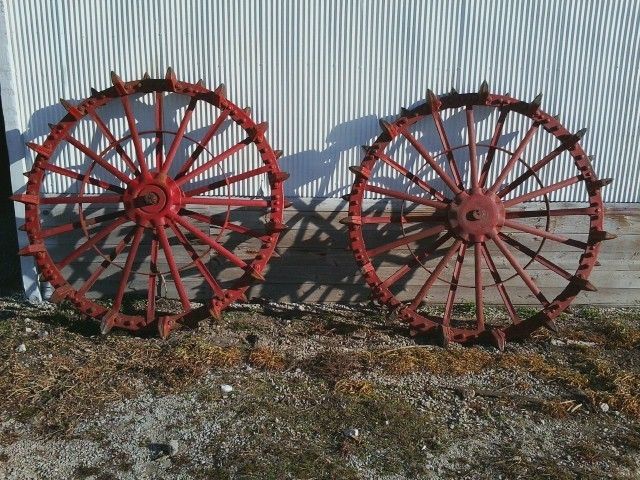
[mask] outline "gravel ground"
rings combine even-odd
[[[167,341],[115,332],[103,338],[95,324],[78,318],[72,310],[47,304],[31,305],[14,298],[0,299],[1,405],[0,430],[0,479],[21,479],[364,478],[368,479],[441,478],[640,478],[640,370],[640,310],[582,308],[562,320],[559,334],[540,332],[526,342],[508,345],[504,353],[491,348],[451,346],[446,349],[410,338],[403,327],[366,305],[353,308],[274,304],[250,305],[226,313],[222,321],[202,324],[198,329],[177,332]]]

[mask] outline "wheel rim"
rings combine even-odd
[[[253,282],[265,280],[262,273],[285,226],[282,221],[284,208],[283,183],[289,175],[280,171],[277,160],[281,152],[272,150],[265,136],[267,123],[256,124],[251,118],[249,109],[241,109],[228,99],[223,84],[212,92],[202,85],[179,81],[170,68],[165,78],[125,82],[112,72],[113,87],[101,92],[92,90],[92,96],[75,106],[63,101],[68,114],[56,125],[42,145],[28,144],[38,154],[28,177],[26,193],[13,198],[25,204],[25,227],[31,244],[19,253],[34,256],[42,275],[55,288],[52,301],[71,300],[83,313],[100,320],[103,334],[115,327],[136,330],[156,325],[163,338],[179,324],[196,321],[208,315],[218,316],[232,302],[245,299],[245,292]],[[158,285],[167,273],[175,286],[182,309],[180,313],[168,312],[157,306]],[[110,307],[95,301],[96,286],[112,268],[120,268],[118,287]],[[211,294],[203,307],[193,308],[181,273],[190,269]],[[131,99],[153,98],[153,128],[141,130],[137,124]],[[79,270],[79,263],[88,252],[95,252],[104,258],[79,285],[69,281],[69,268]],[[125,295],[136,278],[147,298],[142,312],[133,315],[124,311]],[[170,94],[174,104],[179,98],[188,103],[174,131],[166,128],[166,102]],[[207,125],[199,141],[189,134],[189,125],[198,107],[216,119]],[[98,152],[79,138],[87,121],[106,141],[108,147]],[[68,204],[76,216],[72,221],[55,217],[44,226],[41,209]],[[117,138],[102,113],[119,104],[122,122],[129,131]],[[50,248],[48,242],[73,234],[77,229],[85,234],[63,254]],[[45,193],[47,184],[60,183],[60,179],[71,180],[78,192],[52,196]],[[213,138],[219,144],[222,130],[242,138],[214,154],[208,147]],[[233,194],[235,187],[259,182],[264,194],[250,198]],[[83,154],[88,165],[65,166],[63,157],[67,148]],[[241,152],[250,160],[234,164],[233,159]],[[159,266],[162,260],[167,264],[163,271]]]
[[[540,97],[529,103],[508,96],[490,94],[485,82],[478,93],[460,94],[454,91],[439,98],[429,91],[427,102],[405,111],[393,122],[381,121],[382,132],[373,145],[364,147],[365,157],[360,166],[350,168],[356,177],[349,197],[349,216],[342,221],[348,225],[351,248],[375,297],[410,325],[412,333],[436,334],[442,343],[488,341],[502,349],[506,340],[525,336],[542,325],[555,330],[554,319],[566,308],[581,290],[595,290],[588,277],[596,264],[600,241],[615,237],[603,230],[603,207],[600,190],[612,180],[597,180],[589,158],[578,143],[585,130],[572,134],[553,117],[540,110]],[[505,277],[496,263],[507,266],[538,302],[539,309],[523,318],[517,311]],[[472,319],[456,319],[455,310],[463,267],[472,284],[474,308]],[[575,249],[575,274],[540,253],[545,242]],[[551,208],[548,197],[577,186],[581,188],[588,204],[578,208]],[[583,218],[586,238],[579,239],[553,231],[549,226],[560,217]],[[573,173],[564,180],[544,184],[540,176],[562,156],[572,158]],[[502,147],[505,125],[510,116],[529,123],[526,133],[520,135],[513,151]],[[544,275],[556,275],[562,284],[557,295],[548,299],[529,270],[530,264],[539,267]],[[502,322],[486,321],[484,295],[488,287],[493,287],[505,312]],[[547,142],[552,139],[559,144],[541,159],[530,163],[523,158],[527,147],[534,139]],[[444,113],[451,113],[447,121],[458,115],[467,131],[462,145],[450,145]],[[490,141],[477,142],[475,113],[481,110],[494,120]],[[421,308],[438,282],[449,285],[430,302],[444,306],[434,313]],[[408,276],[421,266],[427,271],[425,279],[419,281],[408,299],[400,297],[410,291]],[[416,131],[429,131],[436,147],[428,147],[415,135]],[[545,201],[541,209],[523,208],[523,204],[540,198]],[[382,206],[375,208],[364,198],[373,194]],[[519,236],[537,239],[538,245],[527,244]],[[387,185],[402,179],[404,189]],[[425,168],[412,166],[412,158],[421,161]],[[544,223],[543,228],[525,223],[529,220]],[[466,149],[464,160],[455,154]],[[430,260],[433,266],[428,268],[423,264]],[[390,267],[394,255],[397,264]]]

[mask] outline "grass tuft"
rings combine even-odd
[[[452,350],[416,346],[412,348],[403,348],[380,352],[374,356],[376,364],[386,373],[393,375],[403,375],[418,372],[430,373],[437,375],[446,375],[457,376],[482,372],[492,361],[492,355],[482,348],[468,348]]]
[[[286,363],[284,356],[279,353],[272,348],[268,347],[257,347],[250,352],[248,359],[248,363],[257,368],[270,371],[280,371],[284,370]]]
[[[342,379],[337,382],[334,387],[334,392],[345,395],[352,395],[366,397],[372,396],[375,390],[373,383],[369,381],[360,379]]]

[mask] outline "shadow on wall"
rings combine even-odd
[[[339,124],[330,131],[326,138],[327,149],[321,151],[309,150],[281,158],[281,168],[291,173],[287,186],[288,192],[297,192],[312,181],[318,195],[307,204],[294,196],[287,223],[290,229],[282,235],[278,250],[281,255],[272,260],[266,277],[268,282],[261,289],[262,295],[272,299],[283,297],[292,301],[335,302],[361,302],[370,300],[371,294],[350,251],[348,243],[348,228],[338,222],[346,215],[347,203],[337,199],[351,190],[351,185],[336,185],[334,178],[343,178],[348,166],[343,158],[355,148],[359,159],[365,158],[360,145],[371,145],[380,133],[379,118],[371,115]],[[425,161],[414,148],[407,148],[406,142],[391,143],[388,153],[391,157],[404,159],[403,164],[413,172],[422,171]],[[459,111],[443,121],[451,146],[467,144],[465,111]],[[433,121],[425,121],[413,132],[417,139],[430,153],[443,150]],[[407,190],[406,178],[390,171],[386,176],[376,176],[379,184],[387,188]],[[468,150],[462,149],[454,153],[456,164],[461,175],[465,177],[468,164]],[[377,233],[382,236],[377,241],[391,241],[398,238],[398,231],[390,225]],[[407,261],[408,252],[399,251],[388,259],[400,265]],[[490,117],[490,109],[476,109],[476,124]],[[501,146],[508,144],[518,133],[514,132],[501,136]],[[449,188],[440,180],[429,181],[434,187],[446,192]],[[441,156],[436,159],[444,169],[448,170],[446,157]],[[478,143],[488,144],[490,139],[479,139]],[[396,116],[385,116],[385,120],[392,121]],[[333,198],[336,202],[324,202],[328,198]],[[294,277],[300,282],[291,282]],[[436,252],[436,258],[442,253]]]
[[[300,302],[362,302],[370,299],[370,290],[362,278],[351,253],[348,248],[347,228],[338,221],[345,215],[346,203],[338,198],[351,190],[351,185],[336,184],[335,178],[346,178],[342,172],[348,168],[346,157],[355,149],[358,158],[362,158],[361,145],[370,145],[380,133],[378,117],[370,115],[336,125],[326,136],[326,148],[320,151],[310,150],[292,154],[279,159],[281,168],[291,174],[285,185],[287,192],[298,192],[311,183],[318,196],[307,203],[289,194],[295,205],[285,212],[285,220],[290,229],[283,234],[277,250],[279,254],[272,259],[265,274],[266,282],[258,287],[252,287],[249,293],[272,300],[282,300]],[[24,136],[26,142],[49,134],[47,123],[62,118],[66,112],[60,105],[52,105],[39,110],[31,118]],[[464,112],[460,111],[445,119],[445,127],[452,145],[466,144],[466,121]],[[394,143],[388,152],[397,159],[402,157],[404,165],[416,173],[425,162],[415,150],[401,143]],[[431,153],[442,149],[434,123],[430,121],[420,124],[414,135]],[[154,106],[135,100],[134,110],[140,131],[153,128]],[[174,99],[165,103],[165,130],[178,130],[178,112],[185,104]],[[406,188],[406,182],[389,172],[387,176],[379,178],[382,185],[388,188]],[[85,268],[72,271],[67,278],[73,284],[87,279],[86,263],[92,260],[84,257]],[[104,121],[122,120],[122,110],[105,108],[100,110]],[[467,165],[466,150],[462,149],[454,155],[459,170],[464,177]],[[203,282],[191,290],[195,298],[208,298],[211,294],[209,287]],[[88,144],[95,151],[106,141],[97,128]],[[187,158],[193,144],[181,143],[177,157]],[[397,238],[397,230],[381,228],[382,240]],[[399,263],[407,260],[403,251],[392,252],[392,260]],[[476,122],[481,122],[489,116],[489,110],[476,112]],[[189,136],[201,138],[206,128],[189,131]],[[119,280],[117,273],[106,279],[117,287]],[[518,132],[502,136],[501,142],[508,143]],[[446,190],[445,186],[433,181],[434,187]],[[155,146],[147,145],[146,153],[151,154]],[[440,155],[437,160],[444,165],[447,159]],[[101,179],[111,181],[104,171]],[[478,139],[478,143],[488,143],[489,139]],[[100,262],[103,258],[95,255],[94,262]],[[164,141],[166,150],[171,141]],[[174,241],[175,248],[182,248]],[[324,199],[336,199],[325,203]]]
[[[50,132],[49,123],[59,122],[68,112],[59,104],[54,104],[43,108],[33,113],[20,142],[41,142]],[[65,271],[65,278],[73,286],[81,285],[105,258],[93,249],[79,257],[79,266]],[[187,102],[179,95],[171,94],[164,97],[163,112],[163,129],[167,132],[176,132],[179,127],[180,112],[183,112]],[[131,104],[139,133],[155,130],[155,106],[144,102],[138,96]],[[124,112],[117,101],[100,108],[99,115],[106,125],[110,126],[112,122],[125,122]],[[56,215],[67,220],[46,219],[49,209],[40,209],[43,221],[66,222],[78,219],[76,205],[69,205],[55,211]],[[102,285],[106,297],[113,297],[120,282],[120,272],[106,273],[97,285]],[[91,128],[91,139],[83,139],[84,143],[94,152],[100,152],[109,142],[98,128]],[[203,281],[197,285],[190,285],[190,294],[195,299],[206,299],[213,295],[207,283]],[[178,146],[175,159],[187,159],[194,147],[192,142],[183,139]],[[90,172],[94,178],[111,183],[118,183],[113,176],[103,169],[97,169]],[[75,171],[84,172],[88,170],[92,162],[85,156],[82,162],[69,168]],[[204,135],[209,126],[194,128],[188,131],[188,136],[199,139]],[[71,194],[78,193],[78,182],[71,180],[67,189],[62,192],[58,190],[50,193],[62,193]],[[155,143],[151,142],[144,149],[145,158],[152,158],[155,153]],[[164,151],[166,155],[174,136],[167,133],[163,137]],[[175,237],[168,235],[173,249],[182,253],[182,246]],[[232,120],[226,120],[218,130],[218,134],[222,134],[232,125]],[[120,160],[114,149],[103,156],[108,160]],[[169,173],[177,174],[181,162],[175,162]],[[190,187],[200,186],[208,181],[202,180],[189,183]],[[124,145],[128,153],[134,159],[133,147]],[[115,137],[126,137],[131,134],[128,129]],[[69,99],[70,103],[75,105],[85,99]],[[169,296],[177,298],[175,289]],[[55,153],[60,157],[60,151]],[[81,121],[92,122],[86,119]],[[87,268],[90,263],[93,267]]]

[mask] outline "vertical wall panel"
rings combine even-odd
[[[290,197],[337,197],[347,192],[352,179],[347,167],[360,161],[359,145],[370,142],[378,131],[377,118],[394,116],[400,108],[421,100],[427,87],[442,93],[454,85],[461,91],[476,89],[485,77],[494,90],[531,100],[540,90],[545,93],[543,109],[558,114],[569,129],[590,128],[583,146],[595,157],[598,174],[617,178],[615,184],[605,191],[607,202],[640,202],[639,161],[637,135],[640,125],[638,112],[640,57],[639,49],[640,3],[633,0],[583,1],[486,0],[446,1],[303,0],[220,1],[28,0],[3,0],[11,42],[8,46],[15,65],[18,104],[24,141],[41,140],[48,130],[47,123],[57,121],[64,111],[56,104],[60,96],[77,100],[89,94],[89,86],[108,87],[110,69],[117,70],[124,79],[138,78],[146,71],[157,77],[171,64],[181,78],[194,81],[202,77],[211,89],[221,82],[227,83],[230,98],[240,105],[253,106],[255,119],[270,121],[269,137],[274,147],[284,149],[283,168],[293,173],[287,187]],[[547,174],[551,180],[567,177],[560,164]],[[572,190],[555,200],[582,200]],[[546,144],[527,154],[542,156]],[[63,191],[65,184],[51,187]]]

